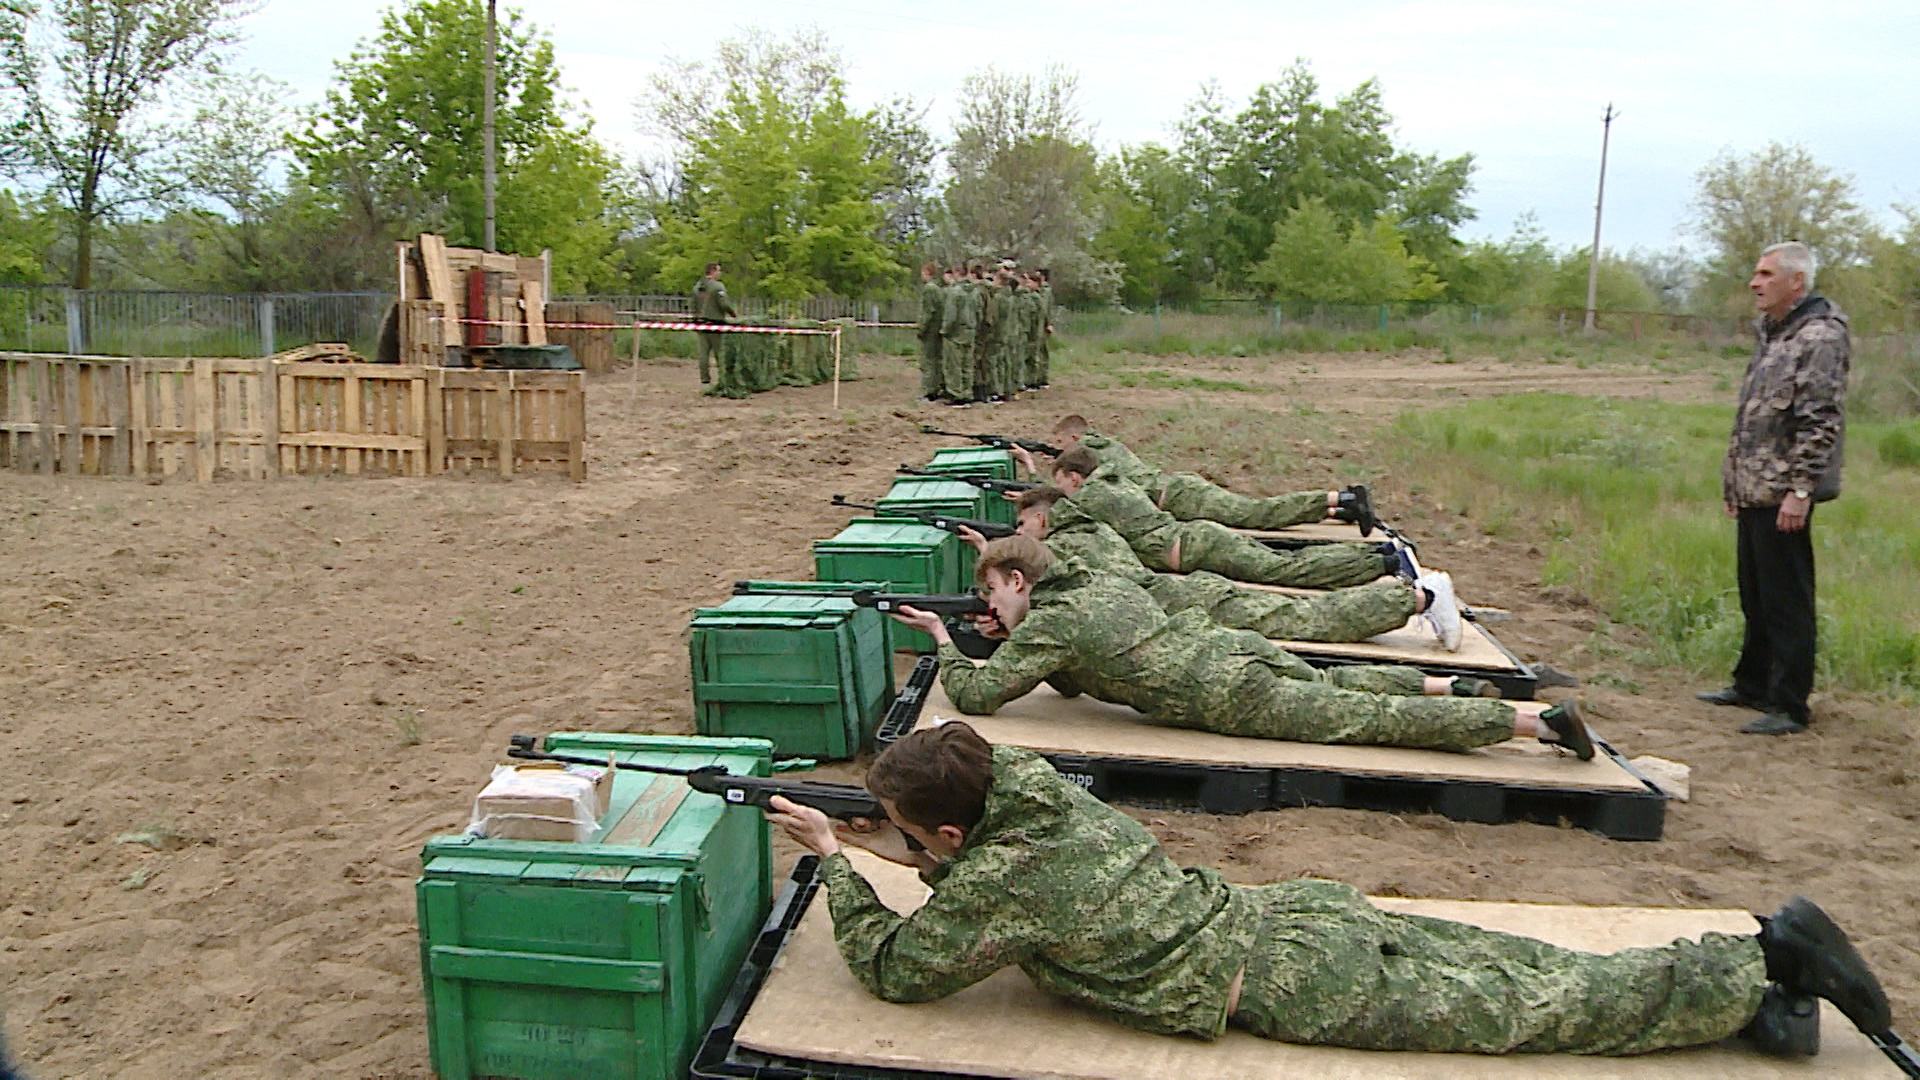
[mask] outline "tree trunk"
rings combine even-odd
[[[94,217],[90,199],[84,201],[76,217],[76,248],[73,287],[78,290],[90,289]]]

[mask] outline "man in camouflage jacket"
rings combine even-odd
[[[1808,698],[1813,686],[1816,648],[1815,577],[1810,527],[1813,504],[1838,496],[1845,423],[1843,410],[1850,356],[1848,320],[1833,303],[1810,291],[1815,268],[1810,250],[1797,242],[1771,246],[1761,257],[1750,284],[1761,316],[1756,320],[1757,344],[1745,376],[1722,476],[1726,512],[1737,519],[1739,589],[1745,625],[1742,651],[1729,688],[1697,695],[1710,703],[1748,707],[1764,714],[1741,727],[1745,733],[1779,735],[1804,731],[1810,719]]]
[[[1805,986],[1821,974],[1824,993],[1870,1034],[1891,1025],[1884,992],[1841,932],[1813,904],[1796,897],[1756,935],[1708,934],[1662,946],[1595,955],[1437,918],[1384,913],[1349,885],[1310,878],[1254,887],[1227,883],[1215,869],[1176,866],[1143,825],[1098,801],[1028,750],[988,744],[962,722],[910,733],[876,759],[866,778],[895,828],[852,839],[919,870],[932,896],[905,917],[887,908],[843,852],[833,824],[819,811],[775,797],[769,817],[820,858],[839,953],[856,980],[882,1000],[912,1004],[945,998],[1015,964],[1040,988],[1134,1029],[1213,1040],[1230,1024],[1278,1041],[1397,1051],[1626,1055],[1710,1043],[1740,1033],[1759,1051],[1788,1057],[1816,1052],[1819,1009]],[[917,840],[924,850],[907,854],[903,837]]]
[[[921,398],[930,402],[945,397],[944,376],[941,360],[942,333],[945,323],[945,301],[943,289],[951,285],[952,277],[951,271],[946,272],[943,280],[937,265],[930,261],[922,266],[922,285],[920,291],[920,314],[917,333],[921,351]]]

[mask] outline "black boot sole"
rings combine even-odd
[[[1761,1053],[1782,1058],[1812,1057],[1819,1053],[1820,1043],[1818,998],[1793,994],[1774,983],[1765,989],[1761,1005],[1753,1018],[1739,1034]]]
[[[1575,701],[1566,701],[1556,707],[1561,710],[1559,717],[1549,719],[1542,715],[1542,722],[1547,723],[1556,738],[1541,741],[1570,750],[1580,761],[1591,761],[1595,755],[1595,749]]]
[[[1791,992],[1824,998],[1835,1005],[1860,1030],[1867,1035],[1885,1034],[1891,1027],[1890,1005],[1880,983],[1844,933],[1821,908],[1803,896],[1794,896],[1767,922],[1760,938],[1772,968],[1777,953],[1783,961],[1780,982]]]

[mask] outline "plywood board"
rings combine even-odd
[[[1897,1071],[1832,1008],[1823,1004],[1824,1050],[1810,1061],[1779,1061],[1737,1047],[1705,1047],[1627,1058],[1530,1055],[1495,1056],[1366,1051],[1292,1045],[1265,1040],[1236,1030],[1211,1043],[1134,1031],[1043,993],[1018,969],[1010,967],[948,999],[909,1006],[874,999],[851,977],[835,946],[827,903],[817,895],[783,948],[735,1038],[751,1050],[815,1062],[992,1077],[1048,1078],[1052,1080],[1390,1080],[1768,1080],[1897,1077]],[[1742,911],[1615,908],[1386,899],[1374,901],[1388,910],[1450,918],[1597,953],[1657,944],[1710,931],[1752,933],[1758,925]],[[929,892],[914,872],[857,850],[849,855],[888,906],[904,914],[918,908]]]
[[[1400,629],[1355,643],[1276,641],[1281,647],[1297,654],[1338,657],[1389,664],[1434,665],[1511,673],[1520,672],[1520,667],[1499,648],[1484,629],[1474,623],[1464,623],[1461,648],[1453,653],[1444,649],[1423,619],[1415,619]]]
[[[1292,526],[1277,530],[1247,529],[1232,530],[1255,539],[1277,539],[1324,542],[1378,542],[1386,538],[1377,532],[1373,536],[1362,538],[1356,524],[1336,521],[1323,521]]]
[[[1480,781],[1520,786],[1591,791],[1645,792],[1645,785],[1604,753],[1584,763],[1530,739],[1517,739],[1465,753],[1372,746],[1328,745],[1231,736],[1149,725],[1137,710],[1080,696],[1069,700],[1045,684],[988,716],[967,716],[954,707],[937,680],[922,707],[920,727],[951,719],[964,720],[989,741],[1045,752],[1226,766],[1329,770],[1351,775]],[[1537,711],[1548,706],[1542,702],[1506,702],[1518,710]]]

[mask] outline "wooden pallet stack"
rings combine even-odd
[[[466,366],[461,350],[492,345],[544,345],[549,343],[545,315],[550,272],[550,251],[534,257],[449,246],[441,236],[424,232],[416,240],[397,242],[399,362],[433,367]]]

